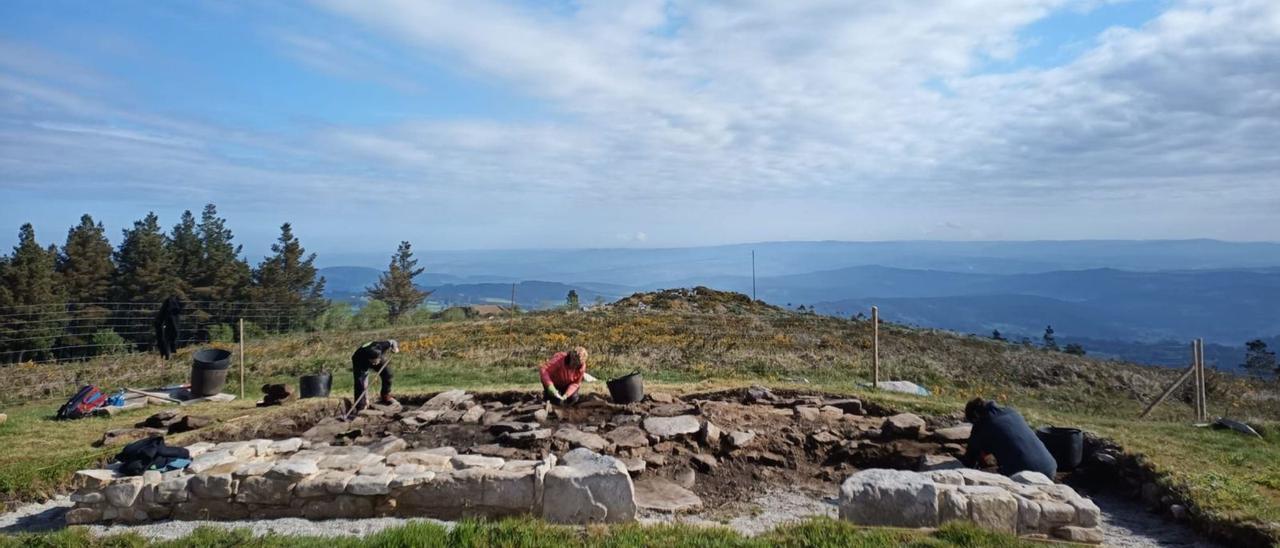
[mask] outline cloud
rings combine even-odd
[[[567,203],[590,204],[583,215],[606,227],[597,234],[644,240],[628,226],[680,211],[670,230],[692,238],[716,222],[745,224],[743,232],[782,240],[792,233],[762,234],[760,218],[727,213],[765,211],[771,226],[821,235],[821,226],[849,225],[840,215],[904,220],[885,237],[913,237],[923,231],[1003,237],[1100,237],[1130,228],[1149,237],[1140,209],[1159,203],[1162,234],[1248,237],[1261,229],[1280,232],[1280,222],[1257,205],[1280,202],[1280,157],[1271,150],[1280,139],[1280,3],[1269,0],[1179,0],[1141,28],[1111,27],[1059,66],[989,72],[1023,52],[1027,26],[1062,10],[1090,11],[1101,0],[936,0],[926,4],[899,2],[658,1],[545,4],[491,1],[318,0],[312,5],[337,21],[321,29],[268,28],[270,43],[300,64],[336,77],[366,80],[410,95],[421,91],[415,67],[438,66],[547,105],[545,117],[475,116],[313,125],[281,131],[231,127],[119,106],[133,102],[81,91],[35,69],[0,77],[0,166],[6,167],[5,185],[84,180],[88,172],[148,188],[179,177],[193,192],[216,183],[247,192],[295,192],[313,201],[352,199],[399,206],[411,199],[510,200],[532,211]],[[0,63],[22,58],[19,46],[0,42]],[[551,231],[526,213],[529,218],[505,222]],[[1252,229],[1223,229],[1248,213]],[[877,234],[845,228],[821,237]],[[1111,215],[1105,222],[1079,223],[1090,214]],[[1200,225],[1172,222],[1194,212]]]

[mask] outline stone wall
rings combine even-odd
[[[136,523],[154,520],[220,520],[293,517],[315,519],[387,516],[418,516],[444,519],[533,515],[558,523],[624,522],[635,518],[634,487],[624,465],[617,459],[582,448],[540,460],[512,460],[476,455],[460,455],[453,448],[409,449],[405,441],[391,436],[369,446],[310,445],[300,438],[195,444],[189,447],[194,462],[186,469],[167,472],[149,471],[141,476],[122,476],[113,468],[81,471],[76,474],[76,490],[71,497],[76,506],[65,515],[69,524],[104,522]]]
[[[1010,477],[969,469],[917,472],[883,469],[869,469],[852,474],[842,485],[839,500],[839,514],[842,519],[868,526],[933,527],[954,520],[970,521],[988,529],[1026,536],[1050,536],[1076,542],[1100,543],[1104,539],[1099,528],[1100,510],[1093,502],[1081,496],[1068,486],[1054,483],[1043,475],[1035,472],[1023,472]]]

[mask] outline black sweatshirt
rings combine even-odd
[[[390,341],[373,341],[361,346],[353,353],[352,358],[353,367],[360,368],[378,368],[385,364],[389,361],[391,352],[392,345]]]
[[[1000,473],[1007,476],[1026,470],[1041,472],[1052,480],[1056,471],[1056,461],[1016,409],[998,407],[994,402],[988,402],[987,409],[988,417],[973,425],[965,459],[967,464],[976,464],[982,453],[988,453],[994,455],[998,463]]]

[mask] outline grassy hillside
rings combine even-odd
[[[1140,454],[1216,519],[1280,524],[1280,439],[1275,392],[1262,384],[1234,377],[1211,375],[1211,412],[1256,421],[1269,427],[1263,441],[1189,426],[1188,390],[1157,409],[1150,421],[1135,420],[1138,410],[1177,376],[1175,371],[1090,359],[949,333],[884,325],[881,330],[883,376],[920,382],[935,393],[929,399],[870,392],[871,324],[787,312],[734,295],[704,290],[638,295],[602,311],[537,313],[508,318],[413,325],[359,333],[310,333],[247,342],[248,394],[256,398],[256,386],[269,380],[296,382],[296,375],[322,370],[334,371],[336,391],[350,393],[349,356],[354,347],[372,338],[398,338],[404,350],[394,361],[397,392],[423,392],[458,386],[473,389],[536,388],[535,366],[553,352],[575,344],[592,349],[591,372],[602,378],[641,369],[648,383],[678,392],[757,383],[856,394],[894,407],[938,413],[958,413],[966,399],[980,394],[1014,404],[1037,424],[1078,425],[1111,438]],[[172,362],[129,356],[0,377],[0,393],[8,396],[10,421],[0,428],[0,498],[29,498],[54,489],[76,468],[106,453],[88,446],[103,430],[140,420],[142,415],[61,424],[46,420],[69,388],[54,391],[57,397],[11,405],[16,395],[38,400],[43,379],[81,380],[113,387],[182,380],[186,374],[189,352]],[[67,449],[33,463],[29,450],[41,439]],[[218,415],[258,413],[245,402],[217,409]]]

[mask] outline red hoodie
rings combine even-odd
[[[569,398],[579,389],[585,375],[585,367],[575,369],[568,365],[568,352],[560,352],[555,354],[545,363],[540,368],[540,377],[544,388],[554,385],[564,398]]]

